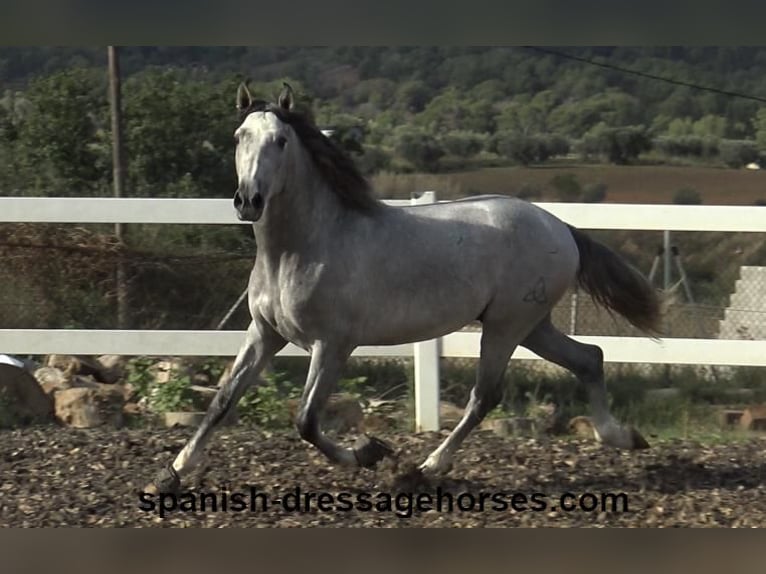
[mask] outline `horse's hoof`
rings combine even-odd
[[[393,454],[395,450],[389,444],[382,440],[372,436],[365,434],[358,439],[355,444],[353,450],[359,466],[366,468],[374,467],[378,462],[384,458]]]
[[[162,493],[175,494],[179,492],[181,484],[180,477],[171,464],[169,464],[159,471],[153,482],[145,487],[144,492],[155,495]]]
[[[632,441],[632,448],[635,450],[647,449],[650,448],[650,445],[645,438],[641,435],[637,429],[630,427],[629,429]]]
[[[426,461],[417,468],[423,480],[428,481],[436,481],[446,476],[452,469],[452,463],[440,466],[433,466]]]

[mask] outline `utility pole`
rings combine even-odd
[[[114,46],[108,46],[108,59],[109,93],[111,112],[113,179],[114,197],[118,198],[124,196],[124,175],[125,165],[123,152],[120,73],[118,48]],[[128,300],[125,264],[121,251],[118,256],[116,276],[117,294],[117,318],[118,328],[123,329],[127,328],[127,310]],[[115,236],[121,248],[123,244],[123,228],[122,223],[115,223]]]

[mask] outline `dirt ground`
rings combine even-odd
[[[766,439],[762,437],[743,442],[705,446],[694,442],[674,441],[655,443],[650,450],[624,453],[581,440],[506,439],[483,431],[471,435],[458,455],[455,466],[447,477],[431,484],[419,480],[410,472],[441,439],[438,434],[386,436],[397,450],[397,458],[384,461],[374,471],[336,468],[291,432],[267,437],[261,432],[240,427],[227,428],[215,437],[203,472],[194,478],[179,498],[163,498],[164,516],[160,517],[159,498],[139,500],[139,492],[160,466],[172,458],[190,434],[190,430],[81,430],[41,427],[0,433],[0,526],[232,526],[236,527],[369,526],[398,527],[569,526],[766,526]],[[297,490],[309,510],[296,511]],[[229,498],[226,512],[221,509],[223,493]],[[586,509],[563,510],[580,502]],[[208,507],[199,510],[203,493]],[[215,494],[218,510],[210,509]],[[573,494],[561,503],[562,493]],[[169,510],[173,503],[184,509]]]

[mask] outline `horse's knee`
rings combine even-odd
[[[485,416],[497,406],[502,400],[504,392],[504,387],[498,384],[495,388],[486,389],[481,393],[472,392],[471,399],[469,404],[470,412],[480,420],[483,420]]]

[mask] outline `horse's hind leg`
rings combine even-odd
[[[146,492],[152,493],[177,491],[180,487],[181,479],[197,466],[202,453],[213,432],[236,405],[248,387],[257,382],[259,373],[272,358],[286,343],[264,320],[253,320],[247,332],[246,339],[234,362],[230,378],[218,390],[199,427],[174,460],[172,464],[163,469],[151,484],[146,487]]]
[[[503,377],[511,355],[522,337],[511,328],[500,328],[484,323],[482,332],[480,358],[477,374],[477,381],[471,391],[469,400],[462,418],[450,434],[437,449],[432,452],[420,467],[420,471],[427,476],[437,476],[450,471],[454,454],[468,435],[502,399],[504,389]]]
[[[586,387],[588,392],[594,426],[599,440],[608,445],[628,449],[646,448],[648,445],[644,438],[633,428],[623,426],[616,421],[610,412],[603,370],[603,352],[598,346],[580,343],[558,331],[548,317],[539,324],[521,344],[541,357],[554,363],[572,372]]]

